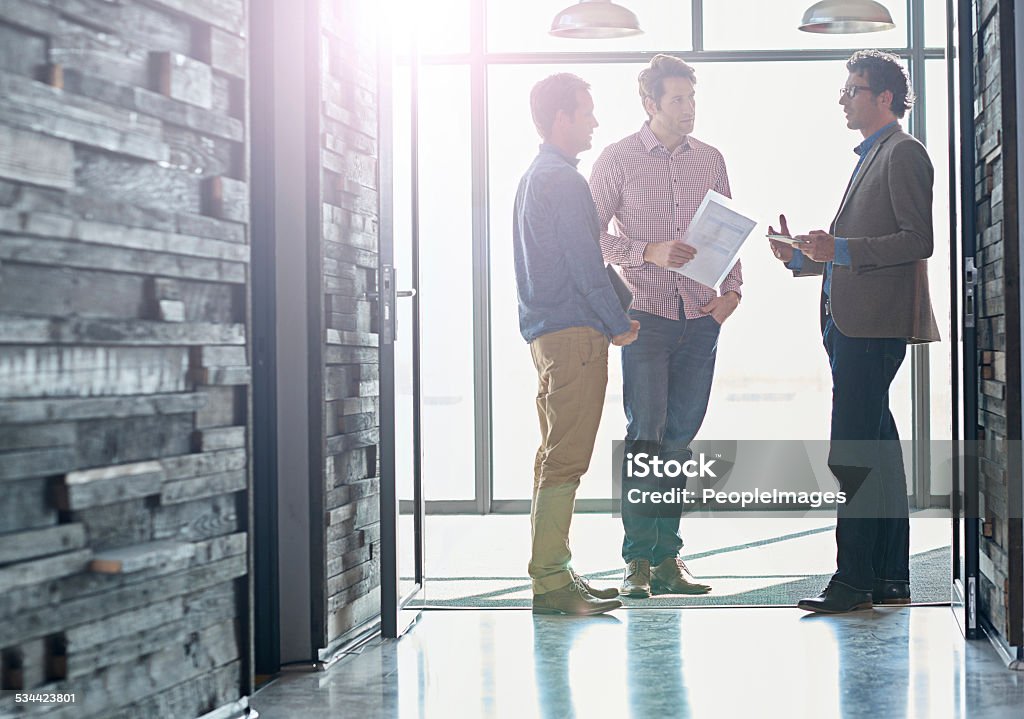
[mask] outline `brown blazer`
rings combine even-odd
[[[897,126],[883,133],[871,148],[857,175],[847,187],[842,203],[830,227],[831,235],[848,238],[851,266],[833,265],[830,293],[830,308],[835,325],[844,335],[852,337],[904,338],[911,343],[938,341],[940,337],[931,307],[926,260],[933,252],[932,203],[933,169],[924,146]],[[797,276],[823,275],[824,265],[805,258],[801,270],[793,273]],[[822,291],[822,324],[824,328],[824,295]]]

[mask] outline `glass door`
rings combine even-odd
[[[418,175],[416,106],[417,94],[415,55],[405,42],[383,38],[380,68],[380,245],[380,268],[377,293],[380,346],[381,608],[382,635],[390,639],[401,635],[417,614],[404,608],[423,591],[424,582],[424,498],[422,493],[420,414],[420,321],[418,229],[419,222],[417,180]]]
[[[977,423],[976,305],[974,260],[975,256],[973,178],[974,168],[972,14],[971,1],[947,0],[947,58],[950,132],[949,155],[951,252],[950,263],[951,301],[950,334],[952,341],[952,372],[953,490],[951,496],[952,526],[952,607],[961,630],[968,639],[979,636],[977,609],[978,551],[978,489],[976,452],[972,451]],[[960,143],[961,136],[968,138],[967,142]]]

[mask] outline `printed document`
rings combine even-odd
[[[731,199],[709,189],[681,241],[697,249],[695,258],[682,267],[672,270],[707,286],[716,289],[734,265],[737,254],[745,241],[756,225],[755,221],[731,209]]]

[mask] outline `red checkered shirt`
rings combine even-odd
[[[701,202],[709,189],[731,198],[731,193],[724,159],[717,149],[689,136],[672,154],[663,146],[646,123],[639,131],[605,148],[593,167],[590,184],[602,229],[600,244],[605,261],[619,265],[634,294],[633,308],[673,320],[679,319],[679,301],[682,297],[685,317],[689,319],[704,316],[700,309],[716,296],[715,290],[672,271],[644,261],[644,249],[648,243],[682,239]],[[731,291],[741,294],[742,274],[738,259],[721,284],[721,294]]]

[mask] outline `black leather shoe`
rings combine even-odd
[[[868,609],[872,609],[872,597],[871,592],[857,590],[839,582],[832,581],[816,598],[808,598],[799,600],[797,604],[798,608],[813,612],[835,614]]]
[[[903,581],[898,581],[876,580],[873,587],[872,596],[872,600],[875,605],[906,605],[911,603],[911,599],[909,582]]]

